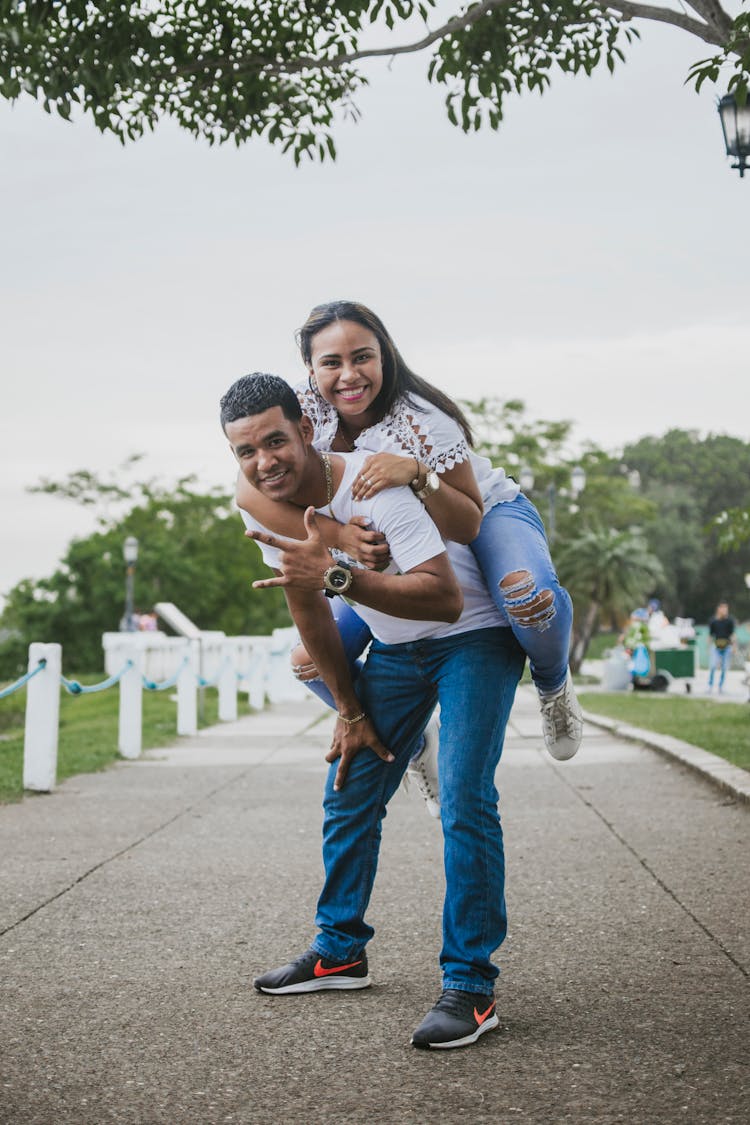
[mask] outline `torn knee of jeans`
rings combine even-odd
[[[292,651],[290,655],[291,665],[293,674],[296,679],[302,682],[308,682],[319,679],[318,671],[316,665],[310,661],[309,655],[303,646],[297,646]]]
[[[555,596],[552,590],[548,588],[537,590],[531,573],[527,570],[516,570],[508,573],[499,583],[499,587],[503,594],[506,611],[511,619],[512,624],[522,627],[533,628],[541,632],[547,629],[556,613]]]

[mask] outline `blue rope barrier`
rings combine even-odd
[[[116,684],[133,664],[133,660],[127,660],[119,673],[110,677],[106,680],[94,685],[83,685],[79,682],[75,680],[69,680],[65,677],[61,675],[61,682],[68,694],[75,695],[88,694],[103,691]]]
[[[189,657],[185,657],[173,677],[159,683],[148,680],[144,675],[142,678],[144,688],[149,691],[163,691],[172,687],[176,684],[182,670],[189,662]]]
[[[210,680],[204,678],[199,675],[195,676],[200,687],[210,687],[215,686],[218,682],[224,669],[231,661],[226,660],[221,666],[215,677]]]
[[[6,698],[25,685],[35,676],[43,670],[46,666],[47,662],[46,658],[40,659],[36,668],[29,672],[12,684],[0,691],[0,699]]]

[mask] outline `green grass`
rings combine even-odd
[[[619,632],[600,632],[592,637],[587,649],[585,659],[590,660],[601,659],[605,650],[613,648],[617,645]]]
[[[112,688],[99,693],[73,696],[61,690],[57,779],[61,781],[74,775],[104,769],[120,757],[117,750],[119,689]],[[22,689],[0,702],[0,803],[20,800],[23,795],[23,752],[26,691]],[[143,748],[149,749],[177,742],[176,725],[177,707],[169,692],[143,692]],[[218,691],[208,687],[204,692],[203,718],[198,723],[202,728],[218,722]],[[238,714],[251,713],[245,693],[238,695]],[[78,676],[82,684],[101,682],[100,676]]]
[[[582,707],[588,711],[622,721],[639,728],[675,737],[711,752],[744,769],[750,770],[750,705],[717,702],[680,696],[658,695],[649,697],[647,693],[592,693],[582,692],[579,696]]]

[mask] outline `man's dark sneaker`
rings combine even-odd
[[[359,956],[345,962],[335,961],[327,958],[310,948],[294,961],[278,969],[272,970],[256,978],[253,983],[258,991],[270,994],[292,994],[312,992],[322,990],[350,990],[367,988],[370,984],[366,954],[362,952]]]
[[[499,1025],[493,994],[485,995],[447,988],[412,1035],[411,1042],[415,1047],[425,1049],[449,1049],[472,1044],[484,1033]]]

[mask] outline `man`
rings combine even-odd
[[[497,970],[490,957],[505,937],[504,852],[493,776],[501,754],[505,728],[525,657],[488,593],[470,550],[453,543],[446,548],[419,501],[408,488],[389,489],[368,501],[353,502],[350,488],[365,455],[320,455],[312,445],[312,428],[290,387],[277,377],[258,374],[239,379],[222,399],[221,423],[242,472],[268,499],[289,501],[305,509],[306,541],[280,541],[257,525],[253,535],[277,576],[255,586],[282,585],[304,645],[332,693],[338,711],[324,801],[323,852],[325,878],[316,913],[318,934],[309,950],[294,961],[255,980],[257,990],[277,995],[369,986],[366,947],[374,932],[364,918],[375,877],[382,819],[436,702],[441,706],[439,762],[446,890],[443,915],[442,995],[412,1036],[415,1047],[449,1048],[469,1044],[498,1024],[493,991]],[[386,573],[335,566],[317,531],[313,508],[344,522],[354,515],[366,515],[389,544],[393,564]],[[375,637],[355,691],[326,597],[339,591],[355,601]]]
[[[711,647],[709,657],[709,665],[710,669],[707,692],[712,693],[715,673],[719,669],[718,693],[723,693],[726,673],[731,661],[731,655],[734,648],[735,619],[729,615],[729,604],[725,601],[721,601],[717,606],[715,613],[709,624],[709,634],[711,641]]]

